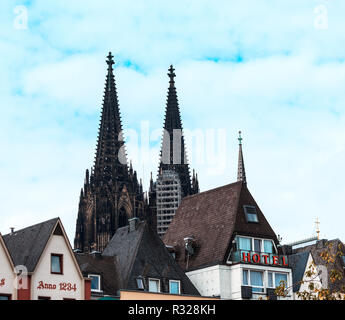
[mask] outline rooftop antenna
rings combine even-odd
[[[318,219],[318,218],[317,216],[315,224],[316,226],[317,240],[319,240],[320,231],[319,227],[320,223]]]

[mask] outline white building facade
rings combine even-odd
[[[187,275],[202,295],[209,296],[215,296],[224,299],[240,300],[245,299],[277,299],[274,293],[277,286],[281,285],[282,280],[286,288],[289,288],[287,297],[283,299],[292,299],[293,293],[291,288],[292,282],[292,272],[288,264],[288,256],[278,255],[278,251],[273,241],[269,239],[254,238],[243,236],[236,236],[235,241],[236,246],[231,250],[226,264],[220,264],[187,272]],[[251,250],[256,248],[256,252]]]
[[[14,271],[14,267],[11,258],[0,233],[0,300],[16,300],[17,298],[16,283],[15,285],[16,277]]]
[[[0,300],[89,300],[91,295],[91,279],[84,278],[78,264],[60,219],[56,218],[18,231],[14,231],[0,239]]]

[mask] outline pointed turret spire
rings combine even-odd
[[[167,102],[165,111],[164,132],[160,157],[159,174],[163,170],[172,170],[179,174],[179,176],[184,196],[192,194],[191,180],[188,163],[186,157],[184,138],[182,130],[182,123],[174,79],[176,78],[175,70],[172,65],[171,65],[168,71],[169,83]]]
[[[132,160],[130,160],[130,167],[129,171],[130,175],[133,175],[133,171]]]
[[[142,181],[138,184],[137,173],[133,168],[132,162],[128,165],[122,133],[122,126],[117,93],[113,71],[114,59],[110,52],[106,60],[107,70],[101,115],[94,164],[90,171],[86,170],[84,186],[81,190],[79,204],[74,245],[76,249],[87,252],[91,249],[102,252],[118,228],[126,224],[129,217],[139,217],[147,220],[151,219],[151,213],[148,209],[147,200],[144,199]]]
[[[243,181],[245,185],[247,183],[246,179],[246,175],[245,171],[243,155],[242,148],[242,142],[241,131],[239,131],[239,139],[238,137],[239,144],[239,148],[238,165],[238,170],[237,181]]]
[[[149,191],[152,192],[153,190],[153,180],[152,171],[150,174],[150,186]]]
[[[94,168],[95,176],[103,181],[107,181],[115,179],[123,179],[127,178],[128,174],[127,160],[124,148],[124,143],[122,133],[122,127],[117,93],[113,71],[114,59],[110,51],[106,61],[108,66],[103,103],[100,125],[96,152]]]

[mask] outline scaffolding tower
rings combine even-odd
[[[173,171],[169,170],[164,170],[159,175],[157,181],[156,187],[157,203],[157,231],[158,235],[162,237],[168,229],[169,225],[172,220],[179,205],[181,201],[182,196],[180,179],[177,173]]]

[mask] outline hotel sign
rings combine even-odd
[[[277,266],[286,267],[288,266],[288,260],[287,256],[281,256],[273,254],[244,251],[240,251],[240,258],[241,262],[247,263],[260,264]]]

